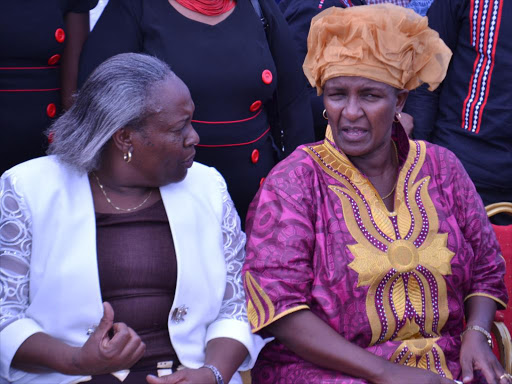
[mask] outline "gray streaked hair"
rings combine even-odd
[[[124,127],[130,127],[134,129],[141,129],[142,123],[145,119],[149,93],[155,84],[175,76],[167,64],[156,58],[145,54],[129,53],[123,53],[110,58],[98,66],[89,77],[77,95],[73,106],[50,126],[46,133],[52,136],[52,142],[49,147],[48,154],[56,155],[62,162],[80,171],[89,172],[98,168],[102,151],[106,144],[115,132]]]

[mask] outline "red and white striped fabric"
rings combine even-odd
[[[496,48],[500,26],[503,2],[499,0],[476,0],[471,2],[471,13],[470,38],[471,44],[477,52],[474,66],[474,70],[469,83],[468,93],[463,104],[462,113],[462,128],[475,133],[479,133],[483,112],[488,98],[492,73],[494,68]]]
[[[391,3],[396,5],[406,7],[410,2],[410,0],[366,0],[367,5],[378,4]]]

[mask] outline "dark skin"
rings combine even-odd
[[[199,138],[191,124],[194,107],[188,89],[183,82],[176,77],[171,77],[155,85],[150,91],[146,117],[140,127],[124,127],[117,131],[106,145],[102,153],[101,166],[95,172],[100,179],[109,197],[116,206],[127,208],[138,206],[153,191],[147,205],[160,199],[158,187],[183,180],[192,164]],[[114,313],[110,304],[104,302],[104,314],[100,324],[82,347],[72,347],[44,333],[38,333],[31,336],[20,346],[13,359],[13,366],[26,371],[51,370],[71,375],[98,375],[131,368],[145,353],[145,346],[136,332],[125,324],[114,322]],[[206,363],[216,366],[227,384],[248,353],[244,345],[234,339],[217,338],[209,341],[206,347]],[[161,383],[217,383],[212,371],[206,368],[183,370],[161,378],[148,376],[147,381],[152,384]],[[89,177],[96,212],[120,213],[104,197],[92,173]],[[132,159],[129,163],[123,160],[123,154],[132,151]]]
[[[402,110],[408,91],[401,91],[385,84],[358,77],[341,77],[326,81],[324,92],[324,102],[336,145],[347,155],[352,163],[367,176],[381,196],[387,194],[393,187],[398,175],[398,167],[391,141],[391,126],[395,115]],[[267,330],[288,348],[302,358],[319,366],[354,376],[376,384],[408,384],[412,383],[439,384],[447,384],[455,382],[428,371],[394,364],[348,341],[312,312],[308,310],[301,310],[285,316],[268,326]],[[463,338],[460,361],[462,369],[464,383],[471,383],[474,370],[481,370],[489,384],[507,384],[507,379],[498,380],[504,371],[488,346],[487,340],[479,331],[468,331]],[[476,296],[466,300],[466,316],[468,325],[477,325],[489,331],[496,309],[496,304],[491,298]],[[393,210],[393,193],[389,198],[384,200],[388,210]]]
[[[80,54],[84,43],[87,38],[89,31],[89,13],[76,13],[70,12],[65,15],[66,38],[64,42],[64,48],[61,63],[61,97],[63,110],[66,110],[70,108],[73,102],[73,95],[77,89],[77,80]]]
[[[95,171],[109,197],[116,206],[123,208],[130,208],[139,205],[153,189],[152,197],[146,202],[147,206],[160,199],[158,188],[169,183],[178,182],[184,179],[195,155],[195,145],[199,143],[199,137],[193,128],[191,122],[194,106],[187,88],[179,79],[173,78],[156,85],[151,93],[147,116],[142,124],[143,130],[136,127],[126,127],[116,131],[104,150],[100,168]],[[90,179],[95,207],[97,212],[118,213],[106,200],[97,184],[95,177],[91,174]],[[123,154],[132,152],[132,159],[128,164],[123,158]]]
[[[408,94],[408,90],[398,90],[386,84],[359,77],[339,77],[328,80],[324,87],[324,103],[327,113],[329,124],[332,130],[335,143],[361,172],[366,175],[381,196],[386,196],[393,188],[398,176],[398,165],[393,147],[391,143],[392,123],[396,115],[401,112]],[[393,211],[393,193],[384,202],[389,211]]]
[[[20,347],[13,358],[13,367],[31,372],[55,371],[70,375],[91,375],[108,373],[131,367],[141,358],[145,351],[145,346],[133,330],[123,323],[114,323],[114,312],[109,303],[104,303],[104,314],[97,328],[82,347],[73,347],[43,333],[37,333],[28,338]],[[112,331],[112,338],[107,334]]]
[[[492,352],[487,343],[487,339],[481,332],[475,331],[469,331],[463,336],[460,358],[462,370],[463,383],[471,383],[474,377],[473,370],[480,370],[489,384],[506,384],[512,381],[505,378],[499,379],[505,372],[503,368]],[[465,301],[465,310],[467,326],[476,325],[490,331],[497,307],[495,300],[482,296],[474,296]]]

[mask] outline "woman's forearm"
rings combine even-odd
[[[69,12],[65,17],[65,23],[67,35],[65,42],[64,51],[62,56],[61,75],[61,97],[63,110],[66,110],[70,108],[73,102],[73,95],[77,89],[77,84],[79,61],[82,47],[88,35],[89,29],[89,13],[77,13]]]
[[[270,325],[266,328],[289,349],[302,358],[321,367],[341,372],[373,382],[384,376],[384,372],[391,364],[386,360],[374,355],[360,347],[346,340],[322,320],[309,310],[302,310],[290,314]]]
[[[496,302],[490,298],[482,296],[474,296],[465,301],[465,305],[466,325],[466,329],[471,330],[464,334],[464,339],[469,338],[479,338],[487,342],[487,337],[483,332],[476,330],[479,326],[489,332],[490,332],[497,308]]]
[[[82,375],[76,360],[77,354],[80,348],[70,346],[44,333],[36,333],[25,340],[18,349],[12,361],[12,366],[18,369],[30,372],[55,371],[65,374],[72,375]]]
[[[476,325],[485,328],[486,330],[490,330],[494,319],[497,308],[496,302],[490,298],[482,296],[473,296],[468,299],[465,303],[465,308],[466,320],[467,326]]]
[[[224,383],[228,383],[233,375],[244,361],[248,354],[247,348],[241,343],[233,339],[227,338],[217,338],[209,341],[206,348],[205,365],[212,365],[218,369],[222,376]]]

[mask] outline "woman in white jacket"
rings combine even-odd
[[[162,61],[145,55],[122,53],[99,66],[84,85],[72,108],[51,127],[49,135],[52,140],[48,156],[23,163],[7,171],[0,180],[0,375],[5,381],[19,383],[113,383],[123,381],[127,383],[241,383],[237,369],[250,369],[264,343],[260,337],[251,335],[247,319],[240,273],[244,259],[245,236],[222,177],[214,169],[193,162],[198,136],[191,124],[194,106],[187,87]]]

